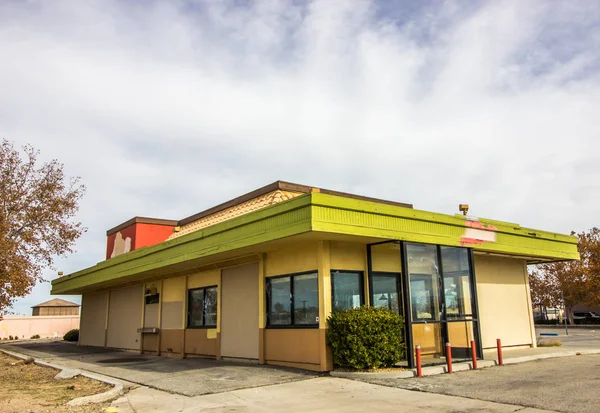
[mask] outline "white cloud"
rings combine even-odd
[[[78,243],[78,253],[60,262],[60,269],[68,273],[104,259],[105,230],[135,215],[181,218],[277,179],[414,203],[417,208],[454,213],[459,202],[470,202],[472,213],[564,233],[593,227],[600,212],[600,148],[597,115],[600,98],[600,7],[592,2],[489,2],[465,10],[450,2],[408,9],[390,8],[388,3],[321,1],[293,6],[287,1],[260,2],[251,7],[233,6],[231,2],[161,3],[143,7],[121,2],[6,2],[0,5],[0,136],[21,143],[33,143],[45,157],[61,159],[70,174],[81,176],[89,189],[79,216],[90,230]],[[42,285],[17,308],[43,301],[50,287]]]

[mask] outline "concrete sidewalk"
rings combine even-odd
[[[247,388],[272,385],[313,378],[319,374],[302,370],[272,366],[235,363],[198,358],[177,359],[145,355],[137,353],[92,347],[82,347],[69,343],[57,341],[37,341],[6,344],[0,344],[0,349],[5,349],[68,368],[84,370],[123,380],[132,383],[187,396],[195,396]]]
[[[226,412],[264,413],[271,412],[331,412],[362,413],[366,411],[375,411],[379,413],[458,413],[462,412],[477,413],[548,413],[552,411],[507,404],[476,400],[467,398],[418,392],[329,377],[323,377],[297,382],[196,397],[192,398],[170,394],[146,388],[136,389],[111,404],[114,413],[152,412],[157,413],[196,413],[209,411],[213,413]]]
[[[189,413],[206,411],[217,412],[268,412],[275,411],[362,412],[375,409],[379,412],[426,412],[455,413],[459,412],[522,413],[548,413],[552,410],[541,410],[520,405],[477,400],[469,398],[418,392],[332,377],[316,377],[309,375],[279,384],[267,384],[257,387],[231,390],[228,376],[215,381],[213,389],[222,393],[190,397],[183,394],[175,394],[147,387],[142,381],[140,387],[133,388],[125,395],[114,401],[107,412],[120,413],[149,412],[176,412]],[[86,349],[62,343],[47,343],[46,346],[19,346],[37,357],[41,354],[52,355],[54,365],[61,360],[73,367],[81,368],[86,364],[94,366],[103,360],[132,359],[137,360],[130,369],[136,369],[148,362],[146,357],[130,353],[100,350],[85,353]],[[248,369],[252,372],[260,372],[260,366],[228,365],[233,374],[232,378]],[[183,378],[191,381],[192,385],[203,376],[206,370],[187,369]],[[140,376],[150,378],[150,384],[156,383],[152,376],[166,372],[154,371],[150,367],[147,375]],[[161,359],[167,364],[184,360]],[[174,373],[167,373],[166,381]],[[54,349],[50,354],[47,345]],[[250,382],[255,378],[248,376]],[[4,348],[18,346],[0,346]],[[267,373],[277,371],[269,369]]]

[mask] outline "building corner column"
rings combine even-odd
[[[157,324],[159,329],[157,343],[157,355],[160,356],[161,354],[161,348],[162,326],[162,305],[164,292],[163,289],[163,284],[164,286],[163,280],[160,280],[160,284],[159,286],[160,290],[158,308],[158,319]]]
[[[318,242],[317,250],[318,264],[319,309],[319,339],[320,361],[320,371],[330,371],[333,367],[333,362],[330,348],[327,345],[326,339],[327,329],[327,319],[331,313],[331,278],[330,255],[330,244],[328,240]]]
[[[266,310],[265,271],[265,264],[266,254],[264,253],[259,254],[258,273],[258,323],[258,330],[259,364],[265,364],[265,342]]]
[[[217,303],[217,345],[215,357],[216,360],[222,360],[221,353],[221,330],[222,308],[222,297],[223,299],[222,288],[223,284],[222,281],[223,269],[218,269],[219,274],[218,281],[218,288],[217,292],[218,296]]]
[[[526,291],[526,296],[528,311],[528,315],[530,326],[531,347],[536,349],[537,344],[534,319],[533,315],[533,311],[530,287],[526,261],[523,261],[523,267],[524,279]]]
[[[109,318],[110,298],[110,290],[107,290],[106,311],[105,322],[104,343],[104,347],[107,347],[108,332],[109,324]]]
[[[140,328],[144,328],[145,320],[145,297],[146,285],[144,282],[142,285],[142,304],[141,319],[141,323]],[[139,353],[143,354],[144,349],[143,348],[143,341],[144,335],[141,331],[139,334],[139,340],[140,344]]]

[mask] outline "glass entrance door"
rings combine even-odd
[[[404,252],[407,284],[410,311],[406,316],[412,338],[411,348],[419,344],[424,362],[434,362],[446,357],[446,342],[451,344],[453,358],[461,359],[471,357],[470,340],[477,340],[477,326],[474,284],[471,267],[470,251],[466,248],[446,247],[434,245],[406,243]]]
[[[453,358],[471,358],[471,340],[475,340],[474,329],[473,301],[472,292],[472,281],[469,258],[469,252],[466,248],[440,247],[440,251],[442,266],[445,307],[444,312],[446,324],[446,341],[451,344]]]

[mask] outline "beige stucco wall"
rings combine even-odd
[[[0,322],[0,339],[6,338],[12,335],[21,338],[27,339],[36,334],[43,338],[62,338],[67,331],[74,329],[78,329],[80,324],[80,319],[79,315],[64,315],[62,316],[5,316]]]
[[[127,349],[141,349],[140,334],[136,330],[142,326],[142,304],[144,290],[142,285],[137,285],[133,286],[110,291],[107,339],[107,347]]]
[[[265,332],[265,359],[268,363],[279,362],[286,362],[304,364],[311,364],[319,367],[321,351],[319,345],[319,329],[267,329]],[[309,369],[310,366],[303,366]]]
[[[192,354],[210,356],[217,356],[217,349],[218,341],[215,334],[215,338],[209,338],[208,329],[185,329],[185,354]]]
[[[332,270],[347,270],[366,271],[366,245],[361,243],[330,241],[330,266]]]
[[[388,272],[399,273],[402,271],[401,267],[400,244],[386,243],[387,244],[372,245],[372,269],[376,272]]]
[[[105,333],[107,309],[108,291],[102,291],[104,292],[86,293],[82,295],[81,319],[80,328],[80,338],[79,345],[100,346],[105,346]]]
[[[490,348],[496,346],[496,339],[501,338],[503,346],[528,345],[534,344],[534,336],[526,268],[524,261],[519,259],[480,255],[476,254],[474,259],[477,282],[477,287],[479,307],[479,317],[481,324],[482,344],[484,348]]]
[[[289,274],[315,270],[318,268],[317,257],[317,242],[299,244],[267,253],[265,263],[265,272],[266,276],[272,276]]]
[[[223,269],[221,277],[221,349],[220,356],[225,357],[231,357],[253,359],[259,359],[258,310],[258,262],[245,265]]]

